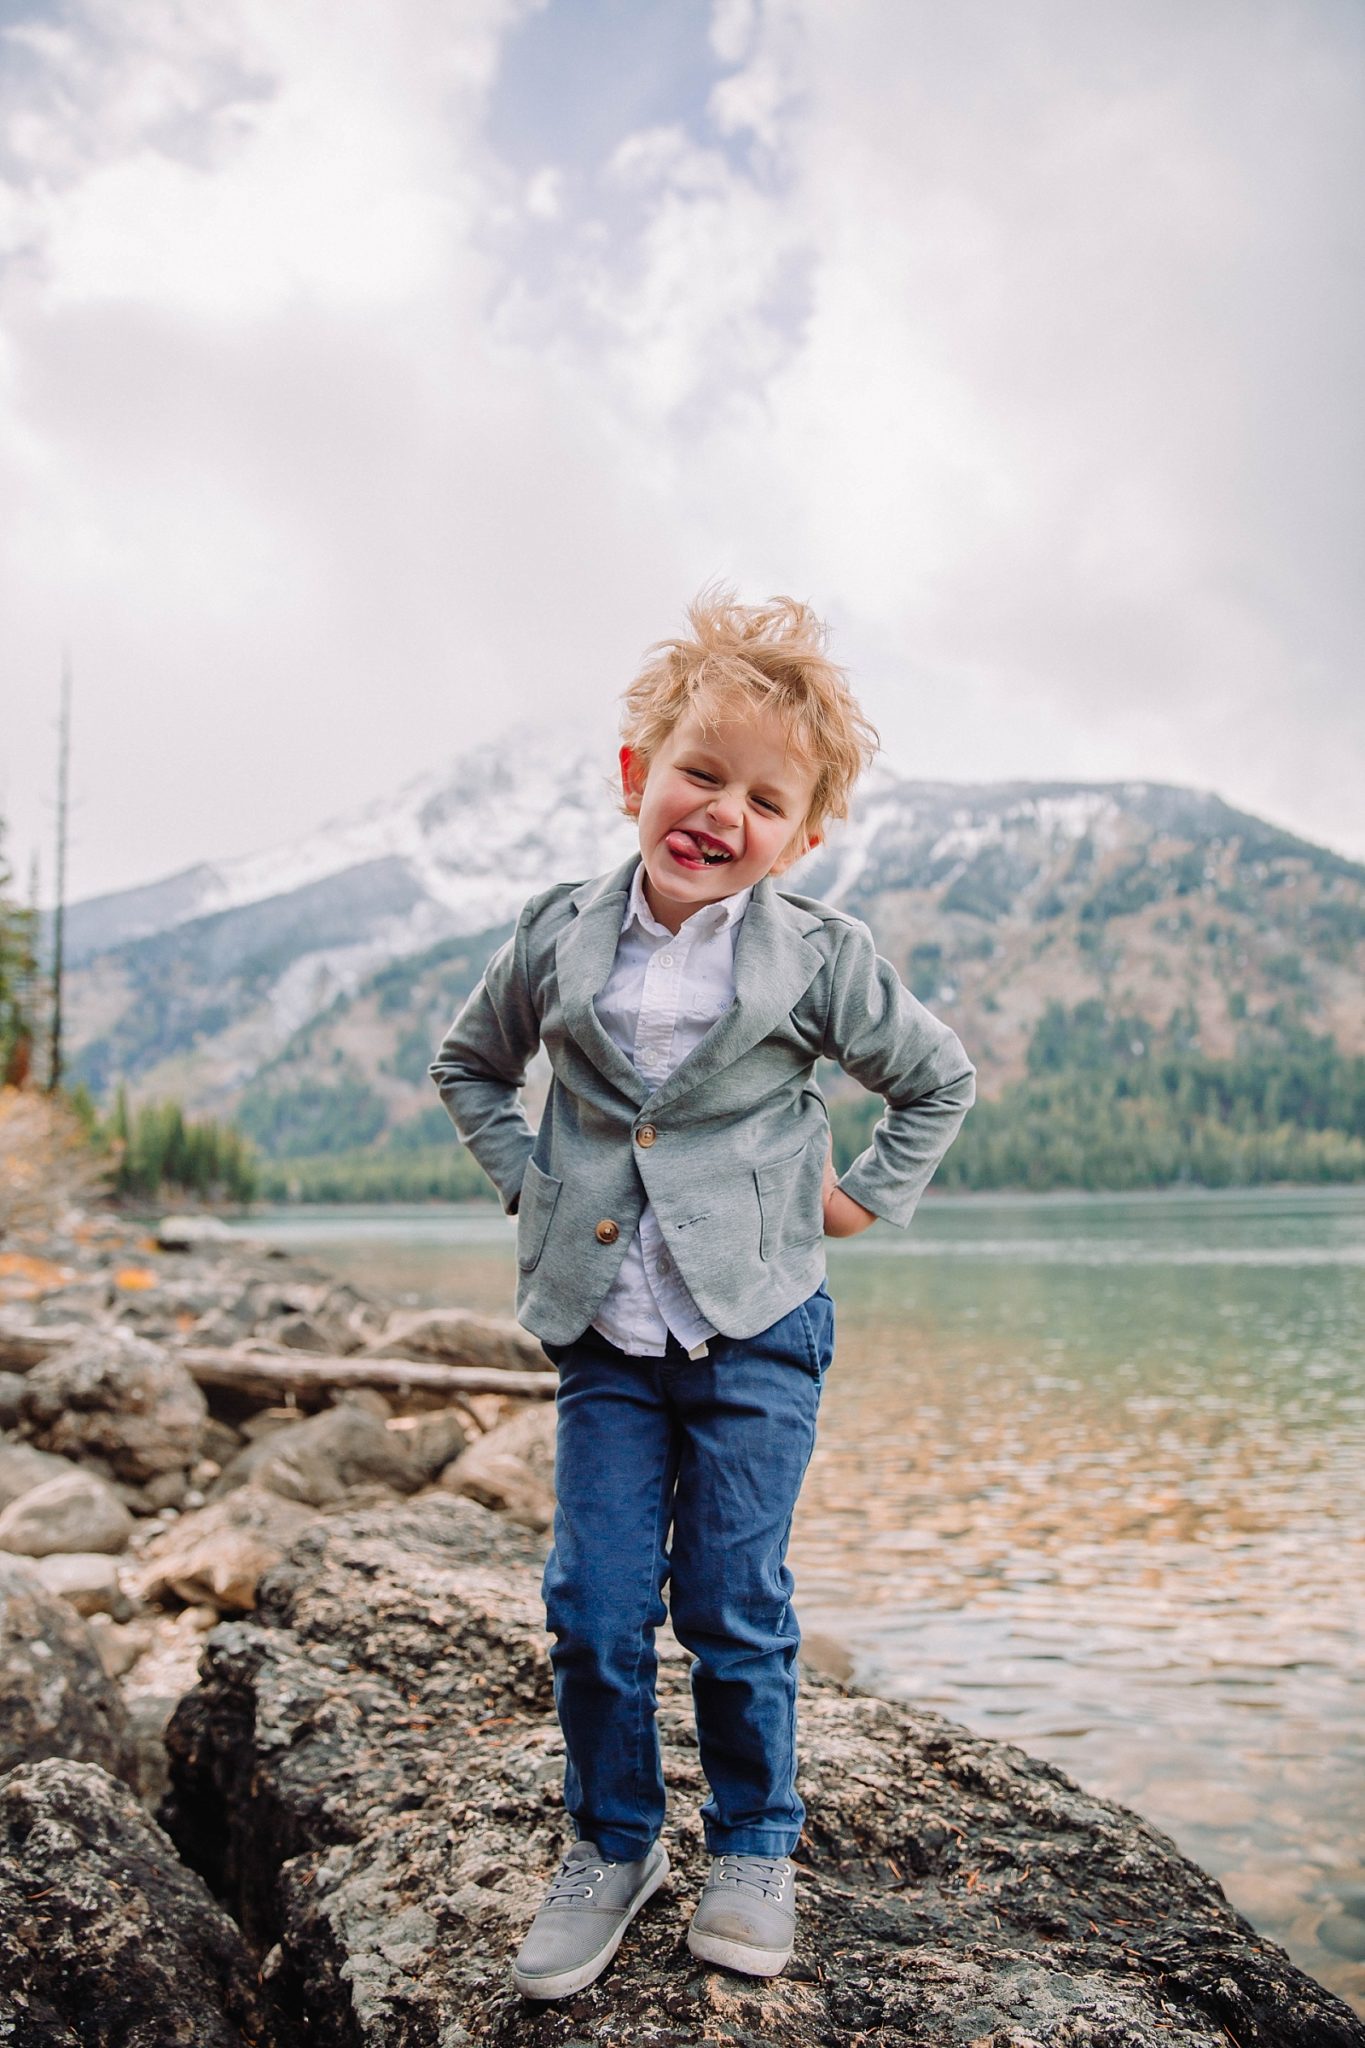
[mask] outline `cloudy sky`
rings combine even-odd
[[[1363,272],[1365,8],[1350,0],[361,0],[0,0],[0,809],[20,881],[37,847],[49,899],[59,669],[67,647],[75,670],[71,893],[84,896],[283,840],[527,718],[599,734],[609,763],[616,693],[703,580],[808,597],[825,615],[897,768],[933,778],[1157,779],[1197,784],[1365,859]]]

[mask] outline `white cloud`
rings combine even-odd
[[[485,123],[499,68],[537,24],[523,1],[357,0],[185,10],[165,0],[90,0],[69,27],[23,26],[0,102],[0,657],[7,683],[0,790],[19,860],[42,833],[61,644],[77,664],[78,894],[286,837],[528,712],[573,710],[603,731],[642,646],[673,628],[692,589],[719,572],[755,594],[793,588],[824,606],[895,757],[932,775],[1144,776],[1197,782],[1365,854],[1360,806],[1360,504],[1359,25],[1334,11],[1155,5],[1117,15],[1067,0],[998,6],[719,0],[710,17],[712,84],[593,161],[500,162]]]

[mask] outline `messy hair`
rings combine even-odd
[[[643,667],[623,695],[622,739],[647,765],[687,710],[695,710],[704,727],[735,711],[773,711],[782,722],[792,747],[817,773],[803,829],[808,837],[830,820],[847,818],[853,786],[878,750],[879,736],[854,699],[844,672],[827,655],[828,629],[807,604],[790,597],[775,597],[761,605],[740,605],[732,588],[716,585],[705,588],[687,609],[689,636],[659,642],[648,648]]]

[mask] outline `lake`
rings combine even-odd
[[[921,1704],[1057,1763],[1086,1788],[1140,1811],[1221,1882],[1233,1903],[1312,1974],[1365,2013],[1365,1189],[1051,1197],[928,1197],[908,1234],[885,1227],[829,1246],[830,1285],[838,1304],[838,1346],[790,1551],[802,1624],[845,1643],[860,1685]],[[262,1211],[243,1226],[393,1300],[509,1311],[514,1277],[513,1225],[491,1206]]]

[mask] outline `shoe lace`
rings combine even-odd
[[[566,1857],[552,1881],[545,1902],[546,1906],[566,1903],[570,1900],[593,1897],[593,1882],[602,1880],[615,1865],[608,1860],[596,1865],[590,1860]]]
[[[722,1854],[715,1879],[717,1883],[734,1884],[753,1889],[766,1898],[780,1896],[790,1872],[790,1866],[785,1858],[772,1858],[748,1854]]]

